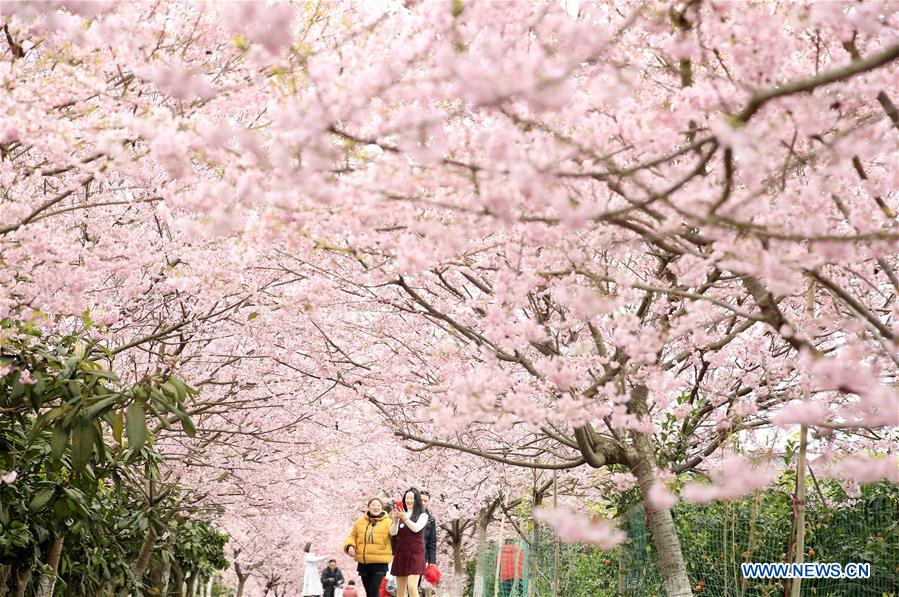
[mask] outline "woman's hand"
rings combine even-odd
[[[347,547],[346,553],[351,557],[355,557],[356,551],[354,546],[351,545]]]

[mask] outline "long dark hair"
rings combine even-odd
[[[424,511],[420,493],[417,488],[411,487],[403,493],[402,502],[405,509],[406,495],[410,492],[412,492],[414,496],[414,503],[410,519],[416,522]]]

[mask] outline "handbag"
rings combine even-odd
[[[388,580],[385,576],[382,580],[380,587],[380,597],[393,597],[396,591],[395,582],[394,583],[394,587],[392,592],[388,590]]]
[[[429,564],[426,568],[424,574],[424,579],[428,581],[432,585],[436,586],[439,582],[442,575],[438,567],[434,564]]]

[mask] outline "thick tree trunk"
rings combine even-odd
[[[169,594],[168,587],[171,574],[171,561],[166,561],[162,567],[162,571],[159,585],[160,587],[160,596],[167,597]]]
[[[184,578],[183,573],[178,563],[174,562],[172,566],[173,580],[174,589],[173,593],[174,597],[183,597]]]
[[[0,597],[6,597],[8,591],[7,584],[9,580],[12,575],[12,567],[7,565],[0,565]]]
[[[156,533],[152,525],[149,525],[141,549],[137,558],[132,567],[132,572],[134,576],[138,580],[142,578],[151,558],[156,541]]]
[[[149,566],[148,591],[148,594],[153,595],[163,595],[162,578],[163,563],[157,558],[151,558]]]
[[[487,528],[490,519],[490,515],[487,508],[483,508],[480,512],[477,523],[477,558],[474,578],[473,597],[485,597],[485,570],[487,555]]]
[[[672,517],[670,509],[656,509],[649,503],[648,492],[656,480],[654,472],[655,461],[649,440],[646,436],[638,435],[634,438],[635,456],[633,471],[638,480],[645,509],[647,513],[654,545],[659,556],[664,586],[669,597],[692,597],[692,590],[683,557],[680,543]]]
[[[197,576],[197,572],[193,570],[188,576],[186,580],[186,584],[185,597],[194,597],[194,593]]]
[[[455,575],[459,577],[463,574],[464,568],[462,547],[463,545],[463,535],[461,531],[453,534],[452,541],[453,563],[453,570]],[[457,530],[461,526],[459,521],[454,521],[454,526]]]
[[[32,577],[32,569],[29,568],[25,570],[20,570],[16,572],[16,580],[15,597],[25,597],[27,587]]]
[[[57,572],[65,537],[59,536],[54,538],[49,550],[46,562],[49,569],[41,578],[39,587],[35,597],[52,597],[57,578]]]

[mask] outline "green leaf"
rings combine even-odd
[[[69,406],[63,405],[62,406],[56,407],[47,412],[45,416],[44,422],[48,423],[53,421],[64,414],[69,410]]]
[[[29,504],[29,510],[36,512],[45,507],[53,497],[55,492],[55,488],[47,488],[42,490],[33,498]]]
[[[77,502],[84,502],[87,500],[87,496],[80,490],[76,488],[63,488],[64,494],[71,499]]]
[[[95,418],[104,410],[108,408],[118,399],[118,395],[111,395],[100,400],[85,410],[85,419],[92,420]]]
[[[178,389],[178,401],[182,403],[188,394],[188,389],[182,380],[177,377],[173,376],[168,380]]]
[[[94,420],[92,423],[92,428],[97,449],[98,457],[100,463],[106,463],[106,454],[102,430],[102,428],[99,420]]]
[[[124,427],[124,410],[120,408],[116,413],[112,426],[113,437],[119,444],[123,443],[122,439],[122,435]]]
[[[76,356],[71,358],[67,361],[64,369],[60,375],[62,379],[68,378],[72,373],[80,360],[80,358]]]
[[[178,389],[171,380],[164,382],[161,386],[162,390],[177,400],[179,397],[179,393]]]
[[[120,378],[116,375],[110,371],[100,368],[98,369],[93,369],[89,371],[89,375],[97,378],[101,378],[109,380],[115,382],[120,383]]]
[[[61,425],[54,428],[51,440],[51,454],[53,459],[57,461],[61,459],[63,455],[69,439],[69,430]]]
[[[182,424],[183,429],[186,434],[190,437],[195,437],[197,431],[189,416],[182,411],[178,410],[177,414]]]
[[[94,429],[90,424],[82,420],[78,425],[73,427],[72,440],[72,467],[81,472],[91,459],[94,441]]]
[[[65,500],[58,500],[54,502],[53,509],[54,513],[58,519],[63,519],[67,516],[68,512],[68,507]]]
[[[141,406],[137,403],[133,403],[127,408],[126,415],[126,431],[129,444],[135,452],[140,450],[146,442],[147,435],[146,414]]]

